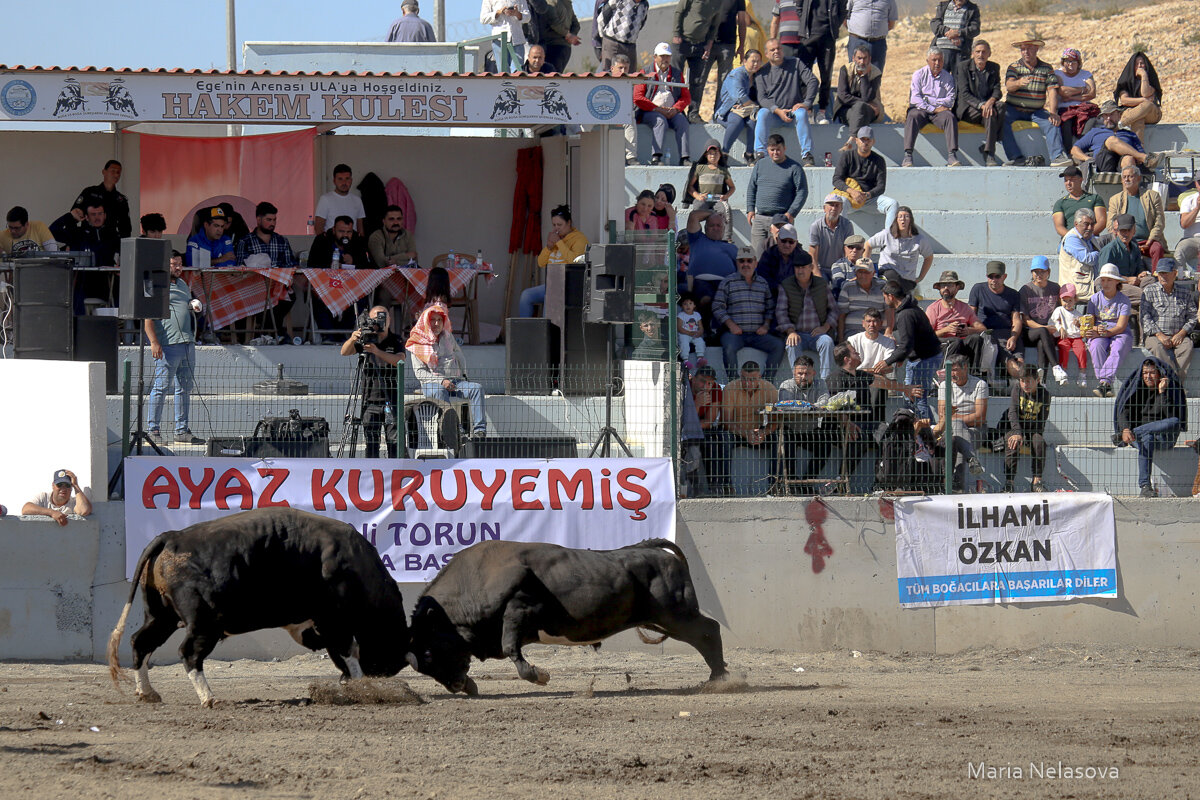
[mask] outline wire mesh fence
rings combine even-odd
[[[499,368],[469,370],[465,378],[421,384],[410,368],[366,367],[360,372],[354,356],[330,364],[277,366],[239,360],[236,350],[205,349],[230,356],[220,364],[208,353],[195,366],[182,363],[173,375],[147,357],[141,395],[141,428],[149,434],[149,441],[175,454],[260,457],[482,457],[505,458],[580,457],[592,455],[670,456],[672,439],[668,432],[667,373],[663,362],[617,359],[609,369],[605,364],[573,364],[562,367],[509,365]],[[139,370],[132,362],[128,442],[137,430]]]

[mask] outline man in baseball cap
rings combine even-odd
[[[1100,172],[1115,172],[1127,165],[1136,165],[1152,170],[1159,166],[1163,158],[1162,153],[1147,153],[1139,136],[1131,130],[1120,126],[1123,108],[1112,100],[1106,100],[1100,106],[1100,113],[1097,123],[1074,143],[1071,149],[1071,155],[1075,161],[1082,162],[1092,158],[1094,169]]]
[[[674,132],[680,158],[680,165],[687,166],[691,165],[689,139],[690,125],[686,116],[691,98],[688,88],[678,85],[683,83],[683,72],[672,65],[672,49],[668,43],[660,42],[654,47],[653,68],[647,72],[651,82],[635,84],[633,99],[636,121],[651,127],[652,147],[651,165],[662,164],[667,128]]]
[[[1082,171],[1073,164],[1063,169],[1058,175],[1063,179],[1066,194],[1055,202],[1052,209],[1054,227],[1060,239],[1068,233],[1074,224],[1075,211],[1086,207],[1095,214],[1096,231],[1103,231],[1107,224],[1107,204],[1098,194],[1084,191]]]
[[[820,270],[822,276],[828,281],[832,279],[831,265],[843,256],[843,245],[846,238],[853,233],[853,226],[843,214],[844,196],[831,192],[826,195],[823,202],[823,218],[812,221],[808,231],[808,254]]]
[[[67,525],[68,521],[67,515],[73,513],[80,517],[86,517],[92,513],[92,505],[83,490],[79,487],[75,474],[68,469],[59,469],[54,472],[52,480],[52,489],[48,492],[44,491],[37,494],[32,501],[24,504],[21,513],[25,516],[48,516],[61,526]]]
[[[1186,380],[1192,358],[1193,346],[1190,336],[1197,326],[1196,299],[1193,290],[1176,282],[1177,264],[1173,258],[1162,256],[1155,268],[1156,282],[1145,287],[1140,306],[1140,320],[1143,338],[1142,346],[1157,358],[1173,366],[1181,380]]]
[[[236,260],[234,245],[231,237],[225,235],[228,222],[228,218],[223,209],[217,206],[202,209],[196,216],[201,223],[201,228],[188,239],[184,265],[201,268],[223,266],[232,266]]]

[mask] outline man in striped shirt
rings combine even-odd
[[[1059,80],[1052,66],[1038,58],[1038,50],[1044,45],[1044,41],[1032,39],[1013,43],[1014,47],[1020,50],[1022,57],[1007,68],[1005,79],[1005,121],[1002,134],[1003,145],[1010,160],[1005,166],[1044,166],[1041,156],[1024,157],[1011,127],[1014,121],[1034,121],[1043,132],[1052,166],[1065,167],[1074,163],[1064,151],[1059,117],[1057,113]]]
[[[772,383],[776,367],[784,351],[783,341],[770,333],[771,316],[774,306],[771,290],[766,280],[756,273],[757,263],[753,250],[746,245],[739,249],[736,260],[737,274],[726,277],[719,285],[712,304],[714,322],[723,329],[721,338],[726,374],[736,374],[739,350],[743,347],[751,347],[764,351],[767,355],[762,378]]]
[[[1140,318],[1143,337],[1143,347],[1160,360],[1174,367],[1180,380],[1185,382],[1190,366],[1193,348],[1190,336],[1197,324],[1197,304],[1195,296],[1190,288],[1176,283],[1177,268],[1174,259],[1163,256],[1156,266],[1156,276],[1159,282],[1145,287],[1140,306]]]

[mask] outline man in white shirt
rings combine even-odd
[[[325,232],[327,225],[339,216],[347,216],[353,219],[359,236],[365,236],[364,226],[365,210],[360,196],[351,193],[352,171],[347,164],[339,164],[334,167],[333,174],[334,191],[323,194],[319,199],[315,210],[314,229],[315,234],[319,235]]]
[[[894,340],[881,332],[883,328],[883,312],[876,309],[869,309],[863,313],[863,331],[852,335],[846,339],[863,360],[858,369],[871,370],[879,363],[886,360],[893,353],[895,346]]]
[[[1176,261],[1187,269],[1197,270],[1200,253],[1200,176],[1196,176],[1194,184],[1197,191],[1189,193],[1180,200],[1180,226],[1182,230],[1183,236],[1174,249]]]
[[[21,514],[25,516],[49,516],[62,527],[68,524],[67,514],[73,513],[80,517],[86,517],[92,513],[92,504],[78,484],[75,474],[69,470],[60,469],[55,471],[53,479],[53,489],[49,492],[41,492],[30,502],[24,504]]]

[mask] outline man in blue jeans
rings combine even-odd
[[[183,257],[176,253],[170,260],[171,283],[170,288],[168,317],[164,319],[148,319],[144,321],[144,328],[154,362],[154,378],[147,410],[147,431],[154,440],[162,440],[160,424],[164,398],[168,385],[174,382],[174,400],[175,420],[174,443],[202,445],[205,440],[192,434],[189,427],[190,393],[193,387],[195,362],[195,323],[193,312],[200,313],[203,309],[201,302],[192,298],[191,291],[186,282],[182,280]]]
[[[1034,121],[1044,134],[1051,165],[1055,167],[1069,166],[1075,162],[1064,151],[1059,117],[1057,113],[1059,80],[1052,66],[1038,58],[1038,50],[1045,44],[1040,40],[1026,40],[1012,44],[1021,51],[1021,58],[1007,67],[1005,79],[1005,119],[1002,132],[1002,143],[1010,160],[1005,166],[1044,166],[1041,155],[1024,158],[1011,127],[1014,121]]]
[[[769,39],[765,46],[767,64],[754,76],[759,108],[755,125],[755,158],[763,158],[766,154],[768,136],[773,128],[781,125],[794,126],[801,151],[803,166],[814,166],[811,135],[808,120],[808,111],[813,108],[817,98],[819,83],[810,70],[796,58],[784,57],[779,39]]]
[[[768,355],[762,373],[763,379],[772,383],[776,366],[784,352],[783,341],[770,333],[771,316],[774,306],[771,290],[766,280],[757,274],[757,260],[751,247],[743,246],[738,251],[736,261],[737,274],[724,278],[719,285],[712,302],[714,327],[723,328],[721,339],[726,375],[738,374],[738,353],[743,346],[763,350]]]
[[[1128,380],[1121,390],[1114,409],[1115,434],[1112,441],[1119,446],[1133,445],[1138,453],[1138,479],[1141,498],[1158,497],[1158,490],[1152,485],[1151,476],[1154,451],[1172,448],[1181,432],[1187,427],[1187,400],[1185,392],[1175,372],[1157,358],[1146,358],[1141,365],[1140,381]]]
[[[889,374],[897,364],[905,363],[904,384],[921,386],[922,391],[919,397],[909,401],[917,416],[918,425],[923,421],[927,426],[932,417],[928,399],[931,392],[935,374],[942,362],[940,342],[926,314],[900,284],[890,280],[883,288],[885,303],[895,312],[894,333],[895,347],[891,355],[877,364],[871,371],[881,375]]]

